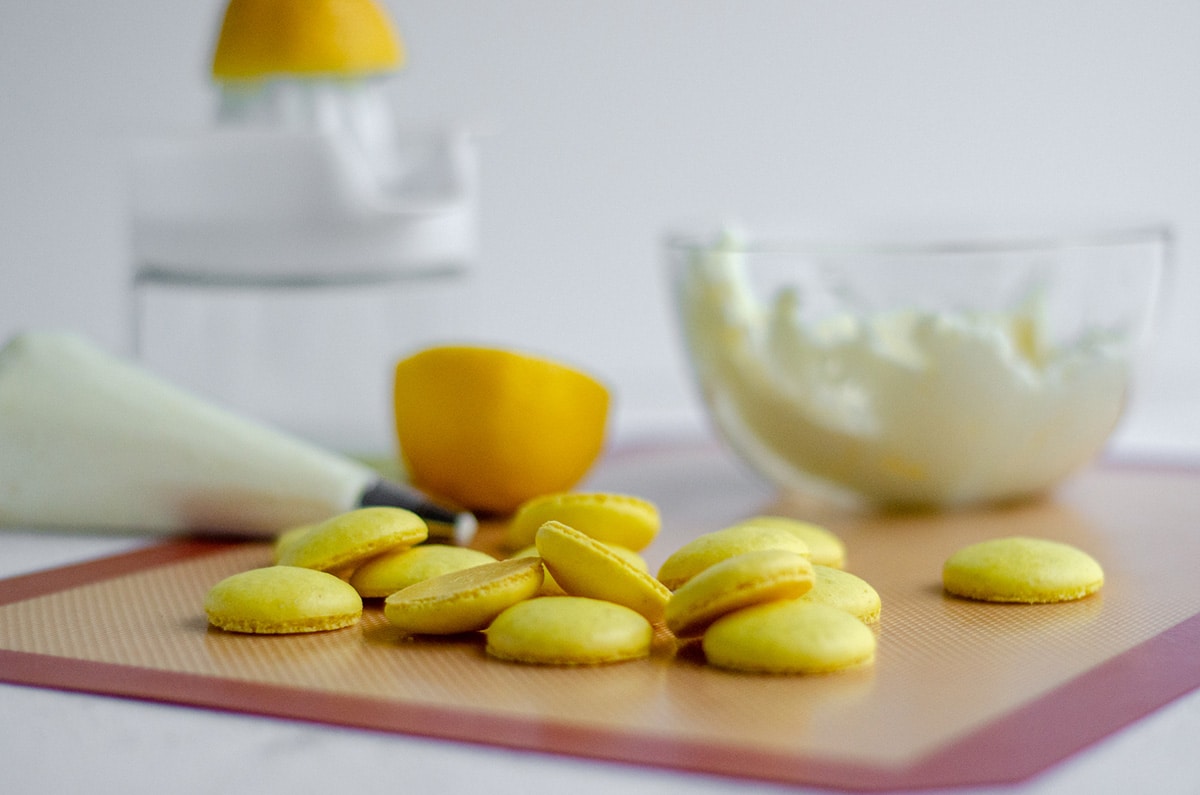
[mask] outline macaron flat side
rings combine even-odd
[[[526,557],[493,562],[449,573],[411,585],[387,597],[384,602],[384,613],[389,622],[403,631],[413,634],[454,634],[485,629],[502,611],[514,604],[537,595],[542,585],[543,575],[542,560],[537,557]]]
[[[652,622],[661,622],[670,593],[659,581],[623,556],[614,552],[604,543],[557,521],[550,521],[539,527],[535,539],[536,547],[547,569],[559,586],[569,595],[588,597],[616,603],[631,608]]]

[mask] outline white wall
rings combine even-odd
[[[1200,322],[1200,2],[1081,0],[508,0],[388,0],[409,49],[410,63],[393,86],[397,111],[406,122],[463,121],[482,134],[481,258],[471,284],[476,332],[488,340],[564,356],[602,373],[617,388],[620,432],[634,433],[668,418],[694,418],[695,404],[674,334],[657,245],[664,231],[682,221],[736,217],[754,225],[849,229],[1014,230],[1166,221],[1178,231],[1178,269],[1158,351],[1126,432],[1150,440],[1200,439],[1200,389],[1196,351]],[[126,344],[124,154],[134,137],[206,125],[213,100],[205,71],[223,0],[114,0],[104,3],[14,0],[0,4],[0,337],[29,326],[77,329],[116,349]]]

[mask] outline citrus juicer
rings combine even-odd
[[[230,0],[213,54],[212,75],[218,97],[213,128],[144,142],[135,155],[132,172],[132,240],[136,280],[287,284],[381,280],[415,272],[462,269],[475,256],[475,167],[470,138],[466,132],[404,129],[395,119],[387,93],[389,78],[405,63],[405,49],[384,11],[370,0],[321,0],[305,4],[280,0]]]
[[[160,135],[138,142],[131,167],[132,346],[143,366],[178,385],[306,439],[362,457],[379,458],[390,452],[390,363],[412,350],[469,333],[470,272],[476,259],[477,172],[474,135],[458,125],[402,121],[393,104],[405,89],[401,76],[408,59],[406,47],[383,8],[371,0],[229,0],[212,52],[211,79],[214,95],[211,123],[193,131]]]

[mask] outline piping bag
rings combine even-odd
[[[408,509],[428,521],[431,539],[466,545],[472,539],[477,525],[473,514],[438,503],[405,484],[385,480],[370,467],[214,405],[74,335],[60,332],[30,332],[14,336],[0,351],[0,526],[111,529],[169,534],[213,534],[270,537],[292,527],[314,523],[361,506],[389,505]]]

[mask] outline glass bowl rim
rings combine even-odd
[[[664,236],[666,250],[682,253],[721,251],[732,254],[758,255],[857,256],[935,256],[1032,253],[1042,251],[1115,247],[1124,245],[1157,244],[1162,247],[1164,265],[1170,260],[1175,237],[1171,224],[1161,223],[1076,233],[1002,236],[868,237],[858,240],[844,237],[814,238],[771,236],[758,236],[735,227],[724,230],[717,226],[709,233],[671,231]]]

